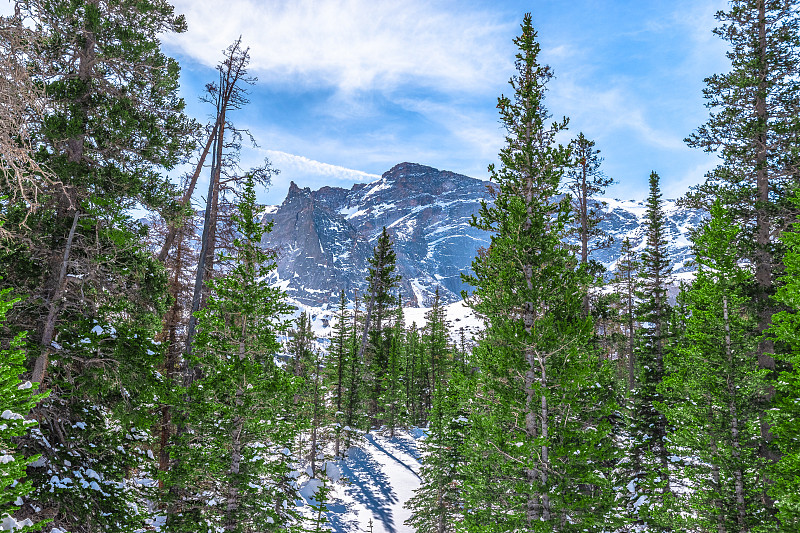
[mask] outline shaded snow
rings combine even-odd
[[[373,433],[367,434],[359,445],[349,448],[346,459],[337,462],[336,466],[346,482],[333,484],[328,505],[328,528],[337,533],[368,532],[370,519],[373,520],[373,533],[413,533],[414,529],[403,522],[410,517],[410,512],[402,507],[413,495],[413,491],[421,484],[418,475],[420,465],[416,439],[422,435],[420,431],[405,432],[397,431],[395,437],[391,438]]]

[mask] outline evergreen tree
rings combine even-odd
[[[425,412],[424,392],[426,387],[423,352],[423,345],[416,322],[412,322],[406,332],[406,343],[405,352],[406,360],[404,366],[406,374],[405,378],[406,388],[407,410],[409,414],[409,420],[412,425],[424,425],[426,421]]]
[[[365,372],[365,384],[368,389],[368,414],[370,418],[370,425],[374,427],[378,424],[378,410],[379,400],[385,388],[385,378],[389,355],[391,339],[389,319],[389,312],[394,302],[392,292],[397,286],[401,277],[395,273],[396,265],[396,254],[393,249],[390,237],[384,227],[369,261],[370,265],[367,278],[369,298],[367,306],[364,329],[358,358],[364,360]]]
[[[315,363],[314,346],[315,337],[312,331],[310,318],[307,312],[303,311],[300,314],[296,322],[296,328],[289,330],[289,338],[288,351],[291,356],[288,366],[291,373],[295,376],[300,378],[307,379],[314,370]]]
[[[595,149],[595,142],[587,139],[581,131],[571,144],[575,166],[567,170],[565,177],[565,183],[571,195],[571,203],[575,218],[572,233],[578,237],[581,263],[589,265],[592,273],[596,275],[602,272],[603,266],[595,261],[590,262],[589,255],[594,251],[609,247],[613,240],[598,226],[605,218],[603,209],[607,207],[607,202],[596,200],[596,196],[604,194],[605,188],[613,183],[612,179],[604,175],[599,169],[602,162],[599,150]],[[588,315],[591,309],[589,291],[584,295],[583,312]]]
[[[450,380],[436,390],[427,434],[422,445],[424,454],[420,471],[421,483],[414,496],[404,506],[412,511],[412,517],[405,522],[420,533],[451,533],[457,531],[457,525],[463,519],[464,507],[462,493],[464,482],[464,465],[466,460],[464,447],[469,430],[466,400],[471,396],[469,387],[474,383],[459,371],[454,371]]]
[[[721,25],[713,31],[729,44],[730,72],[707,77],[704,93],[710,112],[709,120],[687,139],[688,145],[719,154],[722,163],[688,196],[687,203],[707,207],[718,198],[743,227],[743,236],[737,244],[739,258],[751,262],[755,270],[755,285],[751,298],[761,333],[769,327],[777,306],[771,299],[782,264],[783,247],[777,238],[796,215],[787,198],[798,179],[799,132],[800,88],[796,80],[800,72],[800,11],[796,0],[731,0],[729,10],[717,12]],[[771,462],[780,457],[769,443],[773,440],[767,415],[775,390],[773,382],[763,389],[759,402],[762,410],[760,455]],[[755,355],[760,368],[770,371],[772,380],[776,377],[775,350],[770,336],[763,336]],[[774,503],[765,492],[765,505],[775,513]]]
[[[447,380],[450,365],[448,344],[449,324],[446,319],[445,310],[441,303],[439,291],[437,287],[431,309],[425,314],[426,324],[422,338],[425,356],[425,360],[423,364],[427,380],[424,391],[426,402],[425,408],[427,413],[431,409],[436,389]]]
[[[30,482],[25,480],[27,466],[37,460],[39,456],[25,457],[16,451],[14,439],[28,433],[37,423],[32,420],[26,420],[26,417],[38,401],[42,400],[48,393],[33,394],[33,384],[29,381],[22,382],[19,377],[24,371],[25,354],[22,349],[24,334],[18,334],[8,341],[9,349],[0,349],[0,439],[0,529],[11,531],[33,526],[36,518],[35,509],[25,509],[19,514],[15,513],[23,506],[22,498],[28,495],[32,489]],[[0,291],[0,328],[3,324],[7,312],[19,299],[8,299],[8,289]],[[23,513],[29,516],[24,519],[19,515]],[[43,525],[39,522],[36,529]]]
[[[759,436],[758,425],[757,395],[762,383],[753,353],[757,343],[755,316],[749,311],[746,287],[752,284],[752,273],[737,263],[735,245],[743,232],[718,201],[711,208],[712,219],[693,238],[693,248],[698,267],[694,284],[682,294],[686,307],[686,329],[675,343],[676,347],[665,354],[665,366],[669,371],[660,390],[670,400],[659,404],[674,429],[669,436],[669,455],[682,457],[681,468],[676,475],[690,490],[678,492],[680,512],[672,517],[673,528],[682,531],[753,531],[756,525],[769,521],[759,500],[764,478],[756,474],[765,467],[757,456]]]
[[[476,404],[471,411],[471,460],[464,472],[468,481],[464,493],[464,531],[600,531],[612,528],[614,495],[611,468],[610,424],[604,420],[615,407],[601,398],[603,366],[588,344],[592,331],[591,320],[580,315],[587,276],[561,240],[570,217],[569,199],[557,200],[561,178],[570,159],[569,150],[555,143],[555,135],[566,127],[566,119],[547,125],[548,114],[543,104],[545,85],[552,75],[550,69],[538,62],[539,47],[529,14],[525,14],[521,35],[514,40],[519,49],[516,59],[517,74],[510,81],[515,96],[498,98],[498,108],[507,132],[506,145],[500,153],[501,169],[490,166],[491,179],[496,183],[494,205],[482,204],[476,227],[492,232],[490,248],[473,261],[474,274],[465,279],[477,288],[470,302],[478,314],[484,317],[487,331],[474,350],[479,382],[475,394]]]
[[[198,313],[198,331],[189,363],[201,369],[200,378],[192,382],[186,396],[189,401],[181,410],[188,431],[176,435],[177,445],[171,452],[180,468],[172,468],[166,478],[167,486],[178,485],[188,489],[175,512],[169,515],[169,531],[284,531],[297,520],[286,507],[297,495],[282,482],[289,476],[289,458],[286,454],[304,421],[290,418],[290,405],[296,386],[291,376],[276,364],[275,355],[280,347],[275,334],[285,327],[281,316],[291,311],[283,294],[265,280],[275,268],[274,257],[259,246],[265,229],[258,221],[253,180],[249,179],[244,188],[235,221],[238,235],[233,244],[232,254],[219,257],[228,273],[211,281],[208,305]]]
[[[622,243],[621,256],[617,264],[614,282],[617,291],[620,297],[622,319],[624,323],[624,328],[625,335],[624,344],[620,351],[625,357],[627,373],[627,390],[628,396],[636,385],[635,339],[636,327],[636,297],[639,285],[638,274],[640,265],[630,240],[626,237]]]
[[[349,361],[352,354],[348,321],[345,293],[342,289],[335,323],[332,329],[331,347],[328,353],[328,361],[325,366],[327,371],[327,378],[332,397],[332,409],[334,413],[334,430],[335,440],[334,457],[338,459],[342,457],[343,453],[341,449],[342,439],[342,430],[345,423],[345,410],[348,387],[347,377],[350,367]]]
[[[164,174],[187,155],[194,127],[183,114],[183,103],[178,94],[178,64],[160,52],[159,34],[185,29],[185,21],[165,2],[58,2],[36,0],[16,3],[20,13],[13,23],[34,30],[36,46],[27,51],[26,62],[33,84],[43,92],[39,108],[46,112],[30,121],[29,140],[36,163],[52,171],[52,183],[44,181],[32,213],[19,195],[1,206],[10,233],[27,237],[4,244],[14,253],[2,254],[0,270],[7,274],[3,286],[15,286],[31,296],[8,317],[13,331],[29,331],[30,379],[52,394],[34,409],[40,427],[21,443],[26,455],[43,454],[27,471],[35,489],[29,500],[53,520],[53,526],[76,533],[101,530],[130,531],[143,527],[151,494],[145,494],[142,485],[125,481],[132,475],[147,475],[154,462],[148,454],[153,411],[140,407],[156,405],[161,392],[155,369],[161,360],[160,348],[152,343],[166,306],[164,272],[142,245],[142,228],[126,212],[137,204],[152,210],[169,210],[173,190]]]
[[[354,305],[352,326],[350,330],[348,363],[345,380],[346,386],[344,404],[344,414],[345,426],[343,430],[345,437],[345,451],[349,448],[358,429],[365,425],[363,403],[364,390],[363,377],[365,372],[361,350],[362,343],[358,340],[359,316],[359,300],[356,292]]]
[[[672,494],[669,453],[667,448],[668,422],[659,403],[666,401],[661,394],[661,386],[665,376],[664,358],[670,346],[669,322],[671,313],[667,296],[667,287],[671,270],[667,245],[663,208],[658,174],[654,171],[650,175],[650,193],[648,197],[645,223],[646,237],[646,246],[641,255],[640,292],[640,303],[637,310],[640,327],[639,342],[634,354],[639,372],[633,398],[631,434],[633,461],[633,493],[639,522],[658,529],[666,519],[662,515],[666,512]]]
[[[404,376],[405,348],[406,347],[404,318],[402,304],[402,298],[398,295],[396,302],[397,306],[393,318],[394,323],[392,328],[386,332],[390,337],[387,341],[389,350],[384,385],[384,391],[381,402],[382,406],[382,416],[389,431],[390,438],[394,438],[396,428],[406,424],[407,419]]]

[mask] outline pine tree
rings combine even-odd
[[[660,390],[669,401],[659,404],[674,429],[669,436],[669,455],[683,457],[677,476],[691,490],[678,492],[680,512],[672,516],[673,528],[682,531],[753,531],[756,525],[769,521],[759,501],[763,477],[753,475],[766,467],[757,456],[759,436],[758,425],[757,394],[762,385],[756,361],[751,357],[757,346],[756,321],[749,309],[746,287],[753,284],[752,274],[737,262],[735,244],[743,233],[729,213],[717,201],[711,208],[712,219],[693,237],[693,248],[698,267],[694,284],[684,292],[686,329],[675,342],[676,347],[666,353],[665,366],[668,372]]]
[[[777,379],[777,395],[772,417],[774,425],[775,446],[782,456],[771,472],[774,485],[770,490],[777,509],[778,530],[784,532],[796,531],[800,525],[800,445],[797,437],[800,433],[800,316],[798,312],[800,308],[800,234],[796,222],[791,231],[784,232],[780,239],[788,250],[784,257],[785,273],[781,280],[784,284],[777,290],[776,301],[785,306],[785,310],[775,315],[770,333],[777,342],[786,348],[785,355],[780,355],[778,359],[786,366]],[[800,204],[796,196],[792,199],[796,204]]]
[[[613,183],[612,179],[604,175],[599,169],[602,162],[599,150],[595,149],[595,142],[587,139],[582,132],[571,143],[575,166],[567,171],[565,178],[566,185],[571,195],[571,203],[575,218],[573,232],[579,239],[580,263],[587,264],[594,275],[602,273],[603,267],[595,261],[590,262],[589,257],[592,252],[609,247],[613,240],[598,226],[605,218],[603,209],[608,206],[606,202],[596,200],[596,196],[604,194],[605,188]],[[583,311],[587,316],[591,310],[589,292],[584,296]]]
[[[580,315],[587,275],[561,240],[570,217],[569,201],[557,199],[560,183],[570,159],[569,150],[555,143],[556,134],[566,127],[566,119],[547,125],[548,114],[542,103],[546,82],[553,76],[549,68],[538,62],[539,45],[528,13],[514,42],[519,48],[516,61],[517,73],[510,81],[515,96],[498,98],[498,108],[507,132],[506,145],[500,153],[501,169],[490,166],[491,180],[496,183],[494,205],[482,204],[476,227],[492,232],[490,247],[473,262],[474,275],[466,278],[476,289],[471,301],[476,312],[485,318],[486,332],[474,351],[479,380],[470,419],[472,430],[468,447],[474,447],[466,472],[464,531],[598,531],[612,527],[613,484],[610,480],[610,425],[605,419],[615,407],[601,398],[598,376],[606,372],[597,355],[588,346],[592,331],[591,320]]]
[[[796,81],[800,71],[800,11],[796,0],[732,0],[729,10],[717,12],[721,25],[713,31],[729,44],[730,72],[707,77],[704,93],[710,112],[709,120],[687,139],[688,145],[719,154],[722,163],[687,197],[687,204],[707,207],[718,198],[743,227],[743,237],[737,242],[739,258],[754,264],[756,285],[751,297],[753,309],[758,313],[759,331],[764,332],[769,326],[777,305],[770,298],[774,294],[776,277],[782,268],[783,246],[777,238],[796,215],[788,199],[790,192],[797,185],[800,123],[795,119],[800,113],[800,86]],[[761,438],[760,455],[771,462],[778,461],[779,455],[771,445],[772,437],[767,414],[775,391],[774,383],[770,383],[761,393]],[[759,344],[756,356],[760,368],[770,371],[773,382],[776,377],[775,348],[770,336],[764,336]],[[765,492],[765,505],[775,513],[774,504]]]
[[[28,72],[41,97],[39,109],[46,111],[29,122],[30,143],[36,163],[52,172],[52,182],[43,181],[32,212],[19,196],[1,204],[9,233],[26,237],[6,243],[15,253],[2,255],[0,270],[8,274],[3,285],[19,287],[31,296],[8,317],[12,331],[29,331],[26,345],[31,356],[30,379],[52,393],[33,410],[40,427],[21,442],[26,455],[42,454],[42,459],[27,470],[35,488],[28,501],[54,520],[53,526],[76,533],[101,530],[130,531],[142,528],[150,498],[141,485],[125,481],[133,475],[147,476],[154,462],[148,453],[153,411],[139,407],[157,405],[161,390],[155,370],[161,359],[160,348],[152,342],[166,307],[164,272],[142,245],[142,228],[126,211],[137,205],[153,210],[169,210],[173,189],[165,174],[189,153],[194,126],[183,114],[183,103],[178,94],[178,64],[160,52],[159,35],[185,29],[185,22],[164,2],[54,2],[38,0],[16,3],[20,14],[13,23],[33,30],[36,44],[26,55]]]
[[[0,529],[11,531],[34,525],[35,513],[24,513],[30,516],[23,519],[20,515],[14,516],[23,504],[22,499],[32,491],[30,481],[25,481],[26,467],[40,458],[38,456],[26,457],[16,451],[14,439],[30,432],[37,422],[25,419],[37,402],[43,399],[48,393],[33,394],[33,384],[29,381],[22,382],[19,377],[24,371],[25,354],[22,349],[24,334],[17,334],[8,341],[9,349],[0,349],[0,427]],[[7,289],[0,292],[0,327],[2,327],[7,311],[20,299],[9,299]],[[39,523],[35,529],[39,529],[43,524]]]
[[[364,421],[365,410],[362,409],[364,392],[363,378],[365,370],[361,350],[362,343],[358,340],[359,316],[360,305],[358,296],[356,292],[353,313],[353,324],[350,330],[348,363],[345,380],[346,386],[344,404],[344,414],[345,426],[343,430],[345,437],[345,450],[349,449],[353,441],[353,437],[359,429],[366,425]]]
[[[347,377],[350,366],[349,361],[352,354],[348,321],[347,304],[344,290],[340,291],[340,299],[335,322],[332,329],[331,347],[328,353],[328,360],[325,366],[327,371],[327,379],[332,396],[332,409],[334,413],[334,432],[335,438],[334,456],[337,460],[343,456],[342,448],[342,430],[345,423],[345,412],[348,387]]]
[[[638,521],[656,529],[666,520],[662,515],[667,512],[672,494],[669,453],[666,444],[669,426],[659,402],[666,401],[660,393],[665,374],[664,358],[670,346],[670,334],[669,330],[670,310],[667,294],[667,287],[671,271],[666,236],[666,230],[658,173],[652,172],[649,179],[650,185],[645,223],[646,237],[646,246],[641,255],[640,292],[640,302],[637,311],[640,328],[639,342],[634,354],[639,373],[633,397],[631,435],[634,473],[633,489]]]
[[[409,420],[412,425],[424,425],[426,421],[424,395],[426,381],[423,366],[423,345],[416,322],[412,322],[405,333],[406,341],[405,354],[406,358],[404,366],[406,373],[405,378],[406,388],[407,410],[409,414]]]
[[[365,323],[358,358],[363,359],[365,367],[365,384],[368,389],[368,412],[371,427],[378,425],[378,402],[384,390],[384,383],[390,345],[389,311],[394,302],[392,292],[397,286],[401,276],[395,274],[396,264],[396,254],[393,249],[391,239],[384,227],[373,252],[373,256],[369,260],[370,266],[367,277],[369,298],[366,311]]]
[[[310,318],[307,312],[303,311],[300,314],[296,322],[296,328],[289,331],[289,340],[288,351],[291,356],[288,366],[289,370],[294,376],[307,379],[314,370],[314,335],[311,329],[311,323]]]
[[[246,183],[235,219],[238,237],[233,243],[232,254],[219,257],[228,273],[211,281],[208,305],[198,313],[198,328],[190,363],[201,370],[200,377],[192,382],[186,396],[189,402],[180,408],[187,431],[177,435],[172,455],[178,459],[179,468],[172,468],[167,476],[167,485],[179,485],[188,489],[175,512],[169,515],[169,531],[253,531],[278,531],[290,527],[297,519],[283,507],[297,497],[283,482],[289,473],[287,451],[303,422],[290,417],[291,400],[296,388],[293,378],[276,364],[275,355],[280,347],[275,334],[285,328],[282,317],[291,310],[280,291],[265,280],[275,268],[274,257],[259,246],[265,230],[256,216],[254,181],[251,177]]]
[[[471,396],[469,387],[474,383],[456,369],[449,381],[436,389],[428,430],[422,446],[424,454],[420,471],[421,484],[413,497],[404,506],[412,511],[412,517],[405,522],[419,533],[455,533],[458,524],[462,519],[464,511],[462,492],[465,481],[463,472],[466,459],[464,447],[469,430],[466,400]]]
[[[637,323],[636,318],[636,296],[638,292],[638,274],[640,265],[630,240],[626,237],[623,241],[620,254],[621,256],[617,264],[614,283],[620,298],[622,319],[623,317],[625,336],[624,345],[620,352],[625,354],[625,359],[627,370],[627,390],[628,396],[636,385],[635,336]]]
[[[441,303],[439,291],[437,287],[431,309],[425,315],[426,323],[422,338],[425,357],[423,365],[427,379],[424,396],[427,402],[425,406],[426,411],[430,411],[437,387],[446,382],[450,368],[448,340],[449,330],[449,324],[446,319],[445,310]]]
[[[393,319],[394,323],[386,333],[388,337],[386,340],[388,352],[387,365],[384,381],[383,392],[380,402],[381,406],[381,417],[385,422],[391,439],[395,437],[395,429],[405,424],[407,420],[407,414],[404,408],[406,404],[404,378],[404,371],[403,364],[405,360],[405,328],[402,304],[402,299],[399,295],[396,299],[396,308]]]

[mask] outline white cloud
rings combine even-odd
[[[208,66],[213,66],[220,60],[221,51],[240,35],[250,48],[252,70],[263,79],[312,87],[332,86],[344,91],[377,89],[387,91],[404,84],[417,85],[445,90],[474,90],[483,88],[510,64],[511,56],[500,48],[509,40],[504,38],[515,26],[487,10],[481,12],[462,8],[455,0],[442,0],[437,2],[373,0],[227,0],[221,15],[219,2],[214,0],[176,0],[176,12],[186,14],[189,30],[186,34],[165,36],[165,42]]]
[[[349,183],[362,182],[369,182],[379,178],[379,175],[322,162],[316,161],[307,157],[274,150],[257,149],[269,158],[273,166],[284,173],[302,176],[310,175]]]

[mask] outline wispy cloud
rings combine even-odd
[[[361,181],[368,182],[380,178],[379,175],[313,160],[307,157],[274,150],[257,149],[269,158],[273,166],[282,172],[302,176],[312,176],[346,182]]]
[[[312,86],[329,85],[345,91],[376,89],[390,91],[399,84],[409,84],[445,90],[471,90],[481,88],[509,63],[508,54],[498,53],[498,34],[504,34],[513,26],[488,10],[463,10],[455,0],[433,2],[418,0],[400,2],[383,0],[227,0],[222,8],[217,0],[177,0],[175,10],[186,15],[190,30],[185,34],[165,37],[166,42],[209,67],[219,62],[220,52],[241,34],[245,44],[251,48],[252,68],[259,76],[283,83]]]

